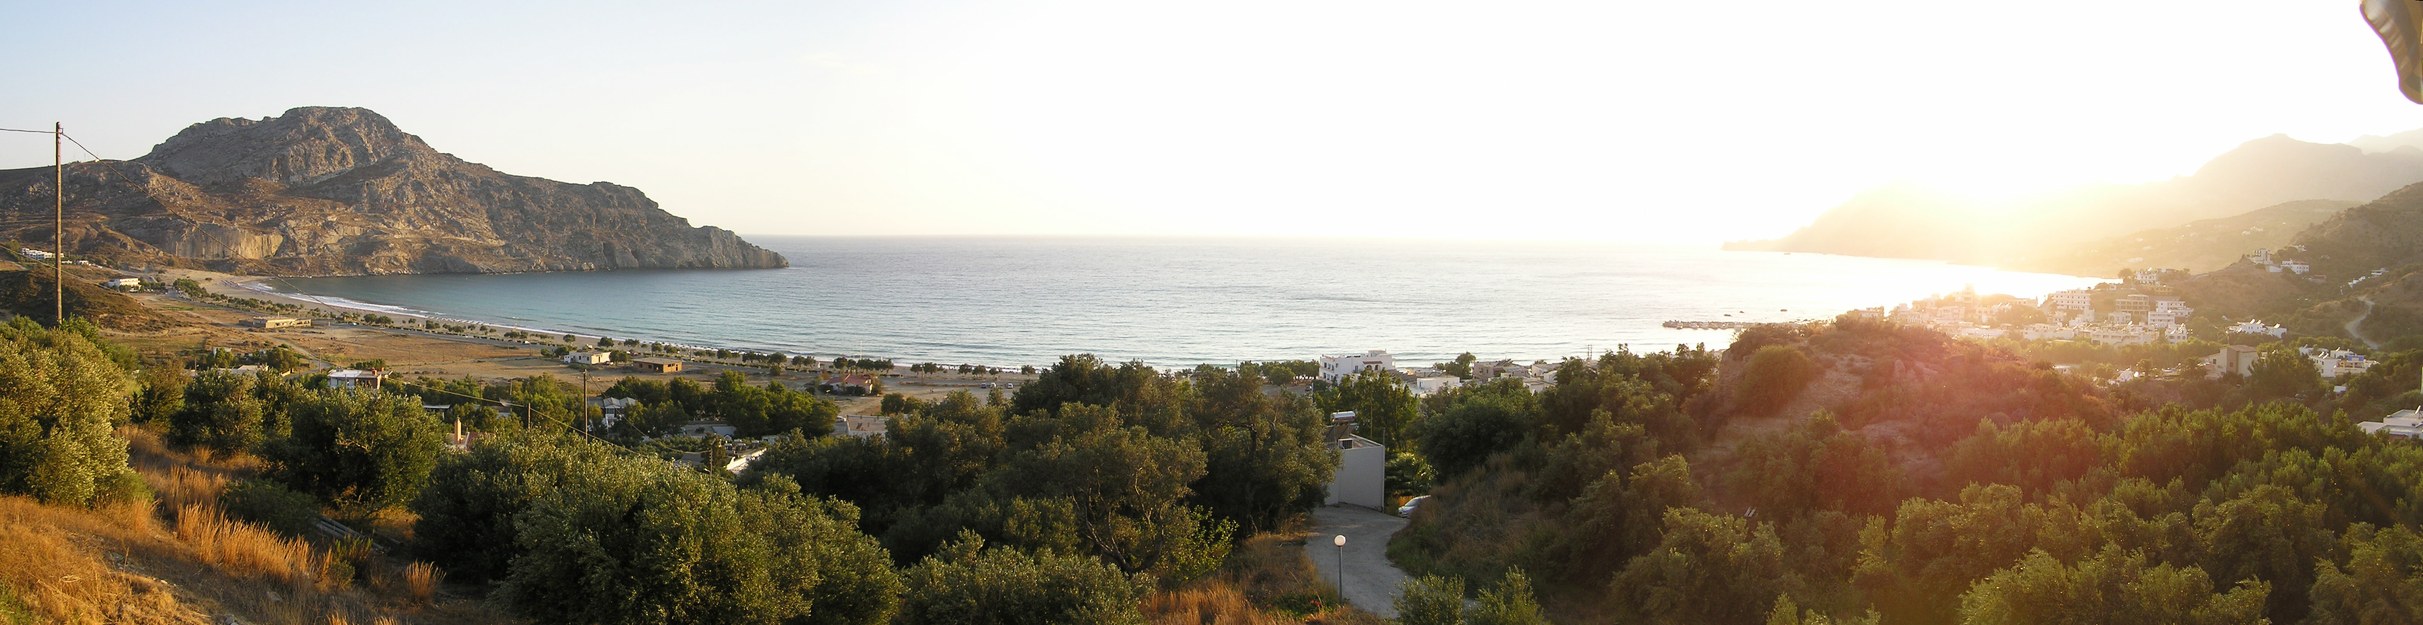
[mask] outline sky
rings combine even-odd
[[[1993,199],[2087,183],[2151,181],[2181,175],[2241,142],[2277,133],[2326,143],[2423,127],[2423,108],[2400,97],[2388,57],[2353,2],[2043,0],[2035,2],[1258,2],[1216,2],[704,2],[664,3],[20,2],[0,7],[11,27],[0,54],[13,61],[0,127],[43,128],[56,121],[103,158],[134,158],[189,124],[220,117],[264,117],[304,105],[370,107],[442,151],[510,173],[638,186],[672,213],[749,234],[898,235],[1277,236],[1707,242],[1780,236],[1863,189],[1900,181]],[[50,145],[39,135],[0,134],[0,168],[48,165]]]

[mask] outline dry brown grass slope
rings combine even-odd
[[[247,458],[202,459],[169,449],[149,430],[126,428],[135,467],[157,493],[157,501],[93,509],[47,506],[24,497],[0,497],[0,623],[109,623],[160,624],[215,623],[222,615],[246,623],[317,625],[331,623],[512,623],[490,606],[474,600],[444,598],[435,585],[440,572],[423,567],[419,571],[375,557],[347,557],[342,551],[229,518],[215,504],[228,483],[256,471],[257,463]]]

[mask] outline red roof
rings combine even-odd
[[[867,374],[846,374],[831,383],[844,386],[872,386],[875,381],[875,377]]]

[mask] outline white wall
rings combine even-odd
[[[1325,504],[1347,504],[1378,510],[1386,509],[1385,469],[1387,454],[1384,447],[1356,436],[1353,448],[1339,450],[1341,463],[1328,488]],[[1338,445],[1333,441],[1333,449]]]

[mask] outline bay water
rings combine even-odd
[[[1683,343],[1723,347],[1732,331],[1667,329],[1664,320],[1775,321],[1829,318],[1851,309],[1894,304],[1963,289],[2035,297],[2103,279],[2017,272],[1936,262],[1628,244],[1299,239],[913,238],[750,236],[752,241],[785,255],[793,265],[784,269],[344,277],[276,280],[266,286],[309,295],[338,306],[542,330],[759,351],[995,366],[1044,365],[1073,352],[1174,367],[1388,350],[1405,363],[1430,363],[1468,351],[1487,359],[1555,359],[1629,346],[1636,351],[1666,350]]]

